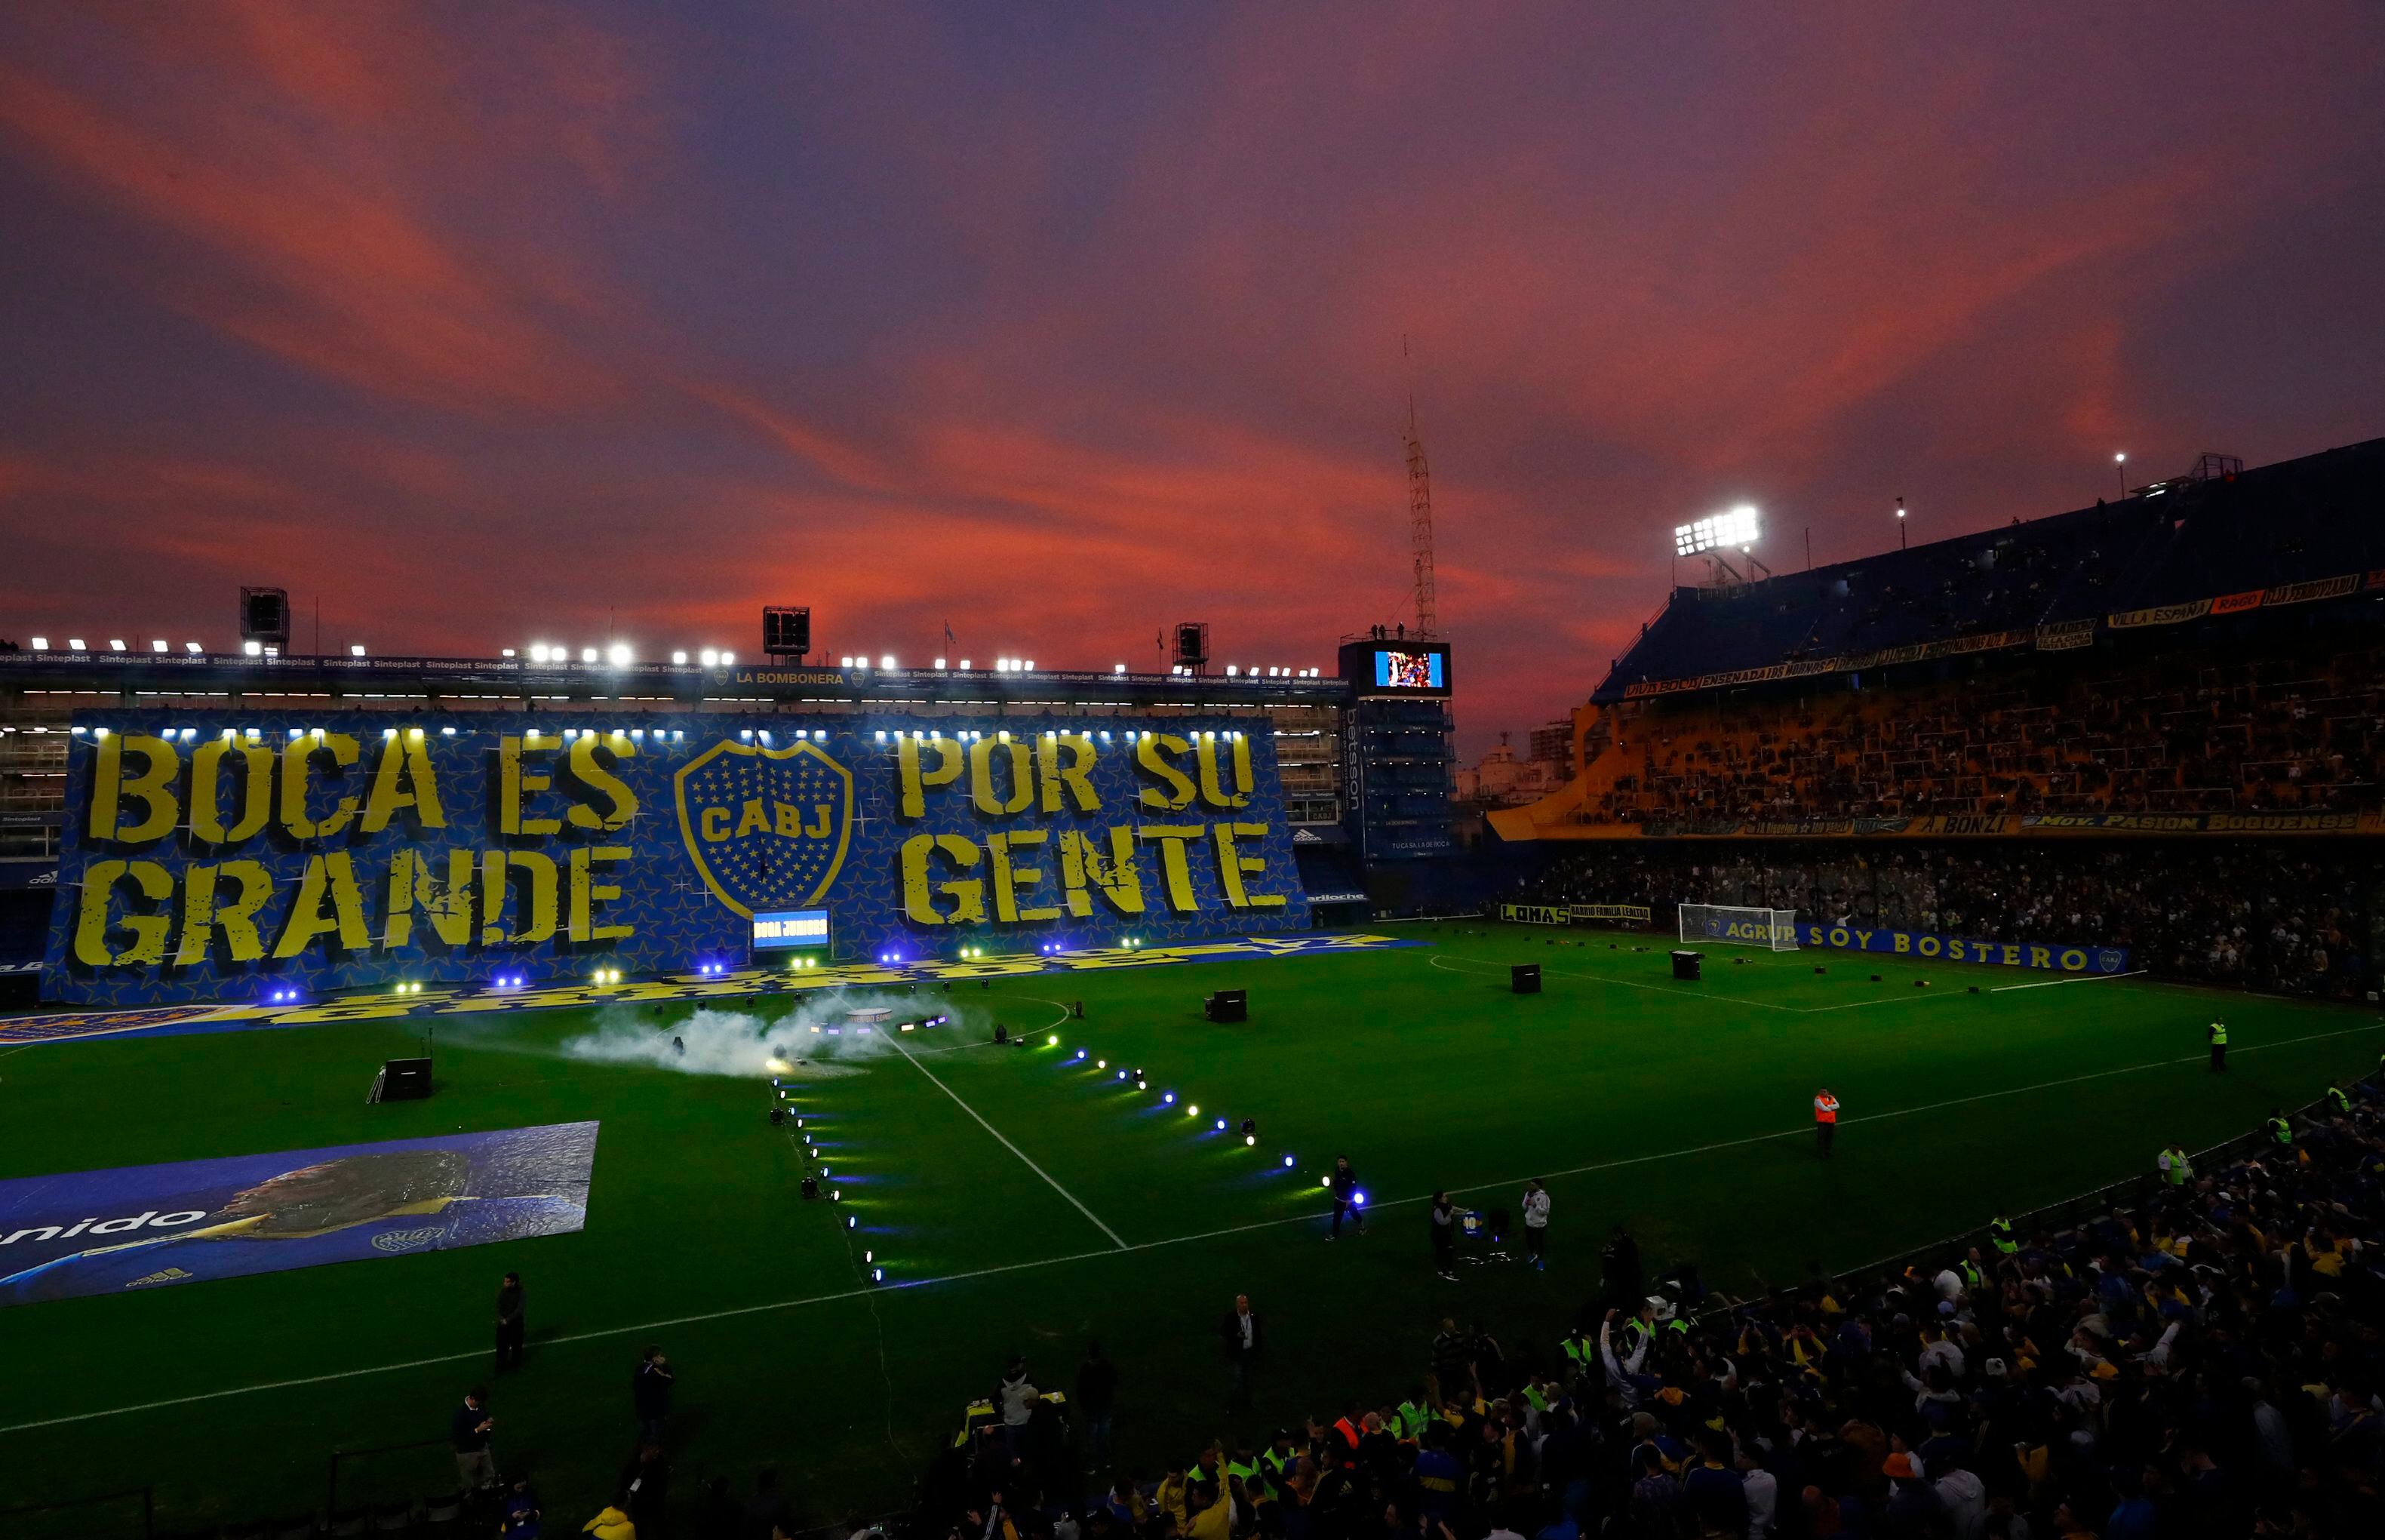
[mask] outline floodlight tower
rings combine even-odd
[[[1722,587],[1771,577],[1771,570],[1753,556],[1752,547],[1760,532],[1760,513],[1754,505],[1742,505],[1675,529],[1676,557],[1702,557],[1708,562],[1708,586]],[[1732,566],[1734,550],[1739,567]]]

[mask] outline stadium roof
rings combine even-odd
[[[1591,697],[1596,703],[1836,672],[1932,657],[2026,646],[2053,650],[2085,645],[2103,631],[2185,623],[2204,618],[2385,588],[2385,438],[2228,475],[2155,483],[2123,501],[1720,589],[1679,587]]]

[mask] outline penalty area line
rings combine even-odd
[[[2103,982],[2114,979],[2140,976],[2149,971],[2148,970],[2134,970],[2119,973],[2068,977],[2029,983],[1998,986],[1989,992],[1999,993],[2054,986],[2087,982]]]

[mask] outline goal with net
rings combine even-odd
[[[1680,942],[1684,944],[1739,945],[1781,951],[1798,950],[1795,911],[1771,908],[1683,904],[1679,907]]]

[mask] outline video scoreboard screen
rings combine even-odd
[[[827,946],[830,938],[829,913],[826,909],[800,909],[755,912],[751,920],[751,947],[756,951],[764,951]]]
[[[1374,654],[1374,683],[1378,688],[1439,691],[1446,688],[1443,655],[1438,651],[1378,648]]]

